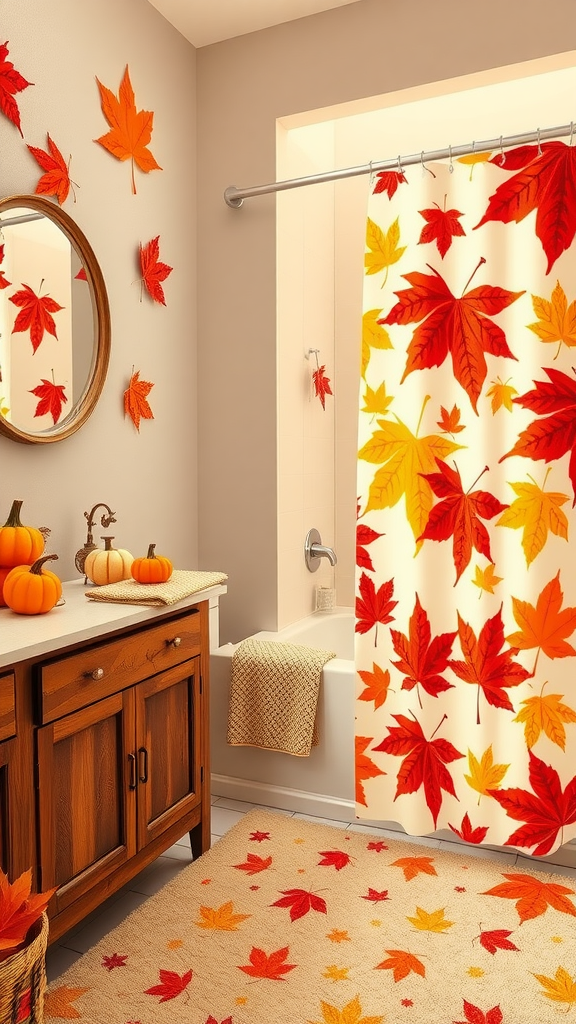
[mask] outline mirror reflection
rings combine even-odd
[[[109,349],[109,321],[106,295],[99,267],[86,239],[68,215],[39,196],[0,201],[0,430],[18,440],[29,442],[60,439],[79,427],[91,412],[103,384]]]

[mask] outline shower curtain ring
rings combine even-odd
[[[570,130],[569,145],[572,146],[573,142],[574,127],[574,123],[575,122],[571,121],[570,126]]]
[[[449,147],[449,172],[452,174],[454,170],[452,155],[452,148],[450,144]]]
[[[369,162],[369,187],[373,186],[374,181],[374,177],[373,162],[371,159]]]
[[[538,150],[537,154],[539,157],[542,155],[542,151],[540,137],[540,128],[538,128],[537,131],[537,138]]]
[[[404,172],[401,161],[401,155],[398,155],[397,162],[398,170],[398,174],[403,176]]]
[[[499,159],[500,166],[504,166],[506,158],[503,147],[503,138],[501,134],[500,139],[500,161]]]

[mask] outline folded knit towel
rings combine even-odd
[[[169,580],[164,583],[150,584],[142,584],[131,579],[112,584],[102,585],[95,589],[86,591],[84,595],[93,600],[109,602],[155,606],[166,606],[171,605],[193,594],[225,581],[228,577],[225,573],[217,572],[174,570]]]
[[[240,643],[234,652],[232,662],[227,740],[230,745],[248,745],[307,757],[317,738],[315,727],[317,704],[323,665],[334,657],[336,653],[283,642],[259,640],[248,638]]]

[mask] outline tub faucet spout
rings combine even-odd
[[[337,557],[333,548],[322,544],[319,532],[315,529],[311,529],[306,536],[304,553],[306,565],[310,572],[315,572],[319,567],[321,559],[325,556],[329,561],[331,566],[335,566],[337,562]]]

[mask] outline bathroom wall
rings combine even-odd
[[[41,171],[24,143],[45,149],[48,131],[66,158],[71,155],[70,176],[79,185],[63,206],[88,237],[101,265],[109,294],[112,328],[112,350],[107,380],[96,411],[81,430],[62,442],[48,445],[23,445],[0,436],[0,522],[4,522],[13,498],[23,499],[24,522],[51,527],[50,549],[60,555],[55,567],[63,579],[77,578],[72,556],[85,540],[87,526],[82,514],[98,501],[108,502],[118,515],[110,531],[117,545],[144,555],[150,541],[182,567],[198,566],[197,519],[196,215],[196,50],[144,0],[3,0],[1,41],[9,40],[9,59],[32,85],[18,95],[24,139],[4,115],[0,115],[0,196],[34,192]],[[100,105],[96,76],[116,94],[128,64],[137,107],[155,112],[151,149],[163,170],[144,174],[136,170],[137,196],[130,193],[130,162],[121,163],[92,141],[108,130]],[[175,269],[165,283],[166,308],[141,295],[138,244],[160,234],[161,258]],[[155,420],[142,422],[139,434],[123,412],[123,395],[134,366],[154,386],[149,397]]]
[[[276,201],[273,195],[247,201],[238,211],[223,203],[225,187],[264,183],[276,179],[276,120],[313,110],[373,96],[373,107],[381,106],[386,94],[564,52],[575,37],[576,7],[572,0],[507,0],[487,0],[480,8],[475,0],[439,0],[435,5],[409,0],[400,5],[374,0],[362,0],[352,5],[202,48],[197,55],[198,122],[199,338],[200,415],[199,498],[200,559],[203,568],[221,564],[230,574],[229,591],[222,613],[222,640],[235,640],[259,629],[273,629],[291,609],[279,607],[279,576],[283,558],[301,559],[301,545],[289,555],[279,550],[278,511],[278,415],[275,391],[278,369],[276,346]],[[495,107],[490,120],[499,135],[500,111]],[[383,137],[380,157],[391,155]]]

